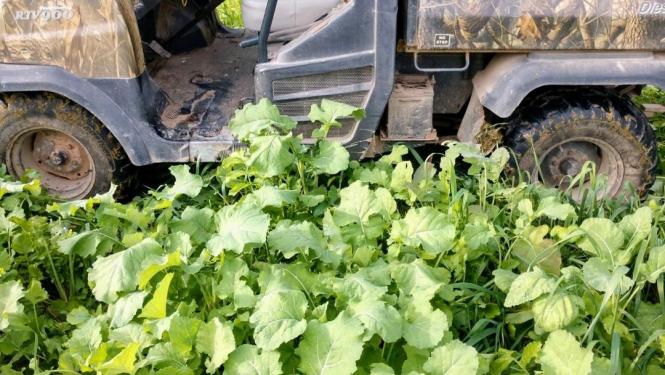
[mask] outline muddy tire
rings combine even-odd
[[[0,155],[9,172],[19,178],[29,169],[37,171],[40,175],[42,186],[51,194],[61,199],[70,200],[81,199],[95,195],[108,192],[112,184],[118,185],[120,192],[130,184],[132,168],[122,148],[110,132],[91,114],[82,108],[58,96],[47,94],[12,94],[1,97],[0,110]]]
[[[572,177],[578,175],[586,161],[596,162],[597,174],[608,177],[607,188],[602,195],[606,197],[617,197],[629,183],[639,194],[645,194],[653,183],[658,160],[656,139],[652,128],[643,112],[627,98],[612,93],[591,91],[587,92],[562,92],[540,95],[525,103],[522,109],[511,119],[505,139],[506,145],[513,150],[517,167],[533,179],[550,186],[565,189],[569,188]],[[570,190],[575,197],[582,193],[573,186]]]

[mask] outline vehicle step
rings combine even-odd
[[[645,114],[650,118],[654,117],[659,114],[664,113],[665,113],[665,105],[657,104],[643,104],[644,110],[645,110]]]

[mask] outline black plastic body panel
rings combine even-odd
[[[135,79],[81,79],[59,67],[22,65],[0,64],[0,92],[51,92],[67,98],[80,105],[98,118],[109,130],[123,147],[132,163],[139,166],[163,162],[189,162],[188,143],[169,142],[160,137],[149,123],[144,99],[150,95],[144,96],[144,89],[151,86],[143,81],[148,79],[146,75]]]
[[[341,141],[351,152],[354,156],[359,157],[364,153],[375,134],[382,118],[393,88],[395,72],[395,60],[397,37],[397,0],[356,0],[342,6],[330,14],[328,18],[282,48],[271,62],[256,66],[256,97],[273,99],[272,83],[276,80],[307,75],[320,74],[348,69],[372,66],[374,70],[374,78],[369,89],[369,95],[365,105],[366,117],[356,127],[352,134]],[[301,93],[304,97],[309,94]]]

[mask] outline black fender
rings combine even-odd
[[[66,98],[86,109],[105,125],[122,146],[133,165],[141,166],[163,161],[176,162],[189,162],[188,144],[168,141],[160,137],[148,122],[144,104],[141,80],[148,77],[139,77],[132,79],[86,79],[78,77],[59,67],[9,64],[0,64],[0,92],[50,92]]]
[[[480,103],[494,114],[502,118],[510,117],[529,93],[540,87],[549,86],[599,86],[644,85],[649,84],[665,88],[665,54],[644,52],[538,52],[527,54],[497,55],[485,69],[476,75],[473,81]]]
[[[650,85],[665,88],[665,53],[637,52],[555,52],[537,52],[526,54],[502,54],[495,56],[484,70],[477,73],[473,80],[474,90],[468,107],[457,136],[462,142],[477,143],[476,138],[485,122],[485,109],[502,118],[510,118],[528,95],[538,88],[549,86],[595,86]]]

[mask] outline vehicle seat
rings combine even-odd
[[[271,32],[280,34],[297,36],[304,31],[316,21],[326,14],[338,4],[341,0],[279,0],[273,22]],[[267,0],[242,0],[242,9],[245,28],[251,31],[260,31],[265,11],[267,4]]]

